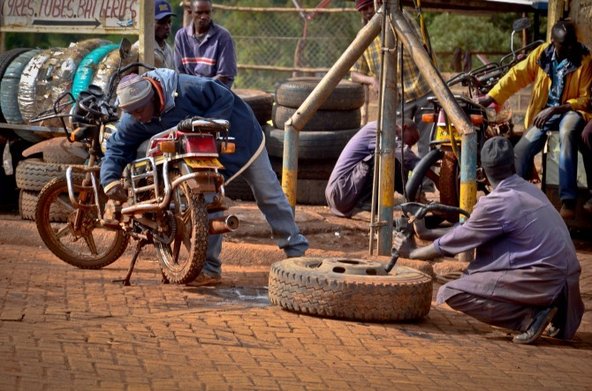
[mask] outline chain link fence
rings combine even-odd
[[[259,89],[272,92],[278,83],[291,77],[304,76],[322,76],[342,54],[352,41],[362,25],[360,16],[353,7],[350,1],[334,1],[325,8],[305,8],[297,9],[293,6],[277,7],[250,7],[230,6],[215,4],[214,21],[230,31],[236,46],[239,72],[234,84],[234,88]]]

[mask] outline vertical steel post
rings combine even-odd
[[[381,104],[380,147],[378,154],[380,158],[376,164],[380,164],[378,188],[379,192],[378,203],[378,241],[377,245],[378,255],[390,255],[392,250],[392,236],[395,181],[395,160],[396,114],[398,106],[397,73],[397,41],[394,33],[388,22],[384,25],[385,33],[383,64],[381,74],[381,87],[383,91]],[[385,0],[383,7],[387,20],[391,20],[394,11],[398,5],[396,0]]]
[[[477,134],[474,132],[466,134],[462,134],[461,142],[461,146],[460,187],[460,197],[459,204],[460,208],[471,211],[476,202],[477,185],[476,178],[477,156]],[[474,257],[472,251],[459,253],[459,260],[468,262],[472,261]],[[460,215],[460,222],[464,221],[467,218],[463,215]]]
[[[461,177],[464,176],[465,180],[461,180],[461,188],[460,207],[470,212],[476,201],[476,155],[477,151],[476,142],[473,126],[456,101],[452,93],[446,85],[440,74],[433,65],[429,56],[423,47],[420,40],[404,18],[403,14],[397,11],[393,16],[393,23],[397,35],[407,49],[435,95],[441,104],[449,118],[462,135],[461,143]]]

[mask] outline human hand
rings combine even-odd
[[[109,199],[111,199],[115,201],[126,202],[128,199],[128,194],[121,183],[118,180],[117,183],[111,186],[112,187],[107,186],[108,188],[105,192]]]
[[[555,107],[548,107],[539,112],[535,117],[533,121],[533,124],[538,128],[542,128],[545,124],[555,113]]]
[[[491,105],[493,103],[495,103],[494,99],[488,95],[484,95],[486,96],[479,97],[476,102],[482,106],[487,107]]]
[[[380,90],[380,86],[379,82],[377,78],[372,78],[372,81],[370,85],[370,89],[373,94],[374,97],[378,97]]]
[[[414,237],[400,232],[396,232],[393,237],[393,251],[396,251],[399,257],[405,258],[409,258],[412,251],[416,248]]]

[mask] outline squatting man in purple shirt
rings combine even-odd
[[[212,78],[219,81],[230,88],[237,73],[236,56],[234,44],[230,33],[223,27],[214,23],[211,18],[212,10],[212,2],[208,0],[191,0],[190,10],[193,21],[178,31],[175,37],[175,52],[174,57],[176,69],[181,73]]]
[[[428,246],[416,248],[413,238],[407,239],[399,232],[394,236],[393,243],[400,256],[406,258],[430,260],[442,256],[449,256],[475,249],[475,258],[460,278],[442,286],[437,293],[437,304],[446,303],[453,308],[486,323],[518,332],[513,338],[514,343],[529,344],[538,339],[544,332],[548,336],[563,339],[571,339],[579,326],[584,310],[579,287],[580,265],[576,257],[575,249],[564,221],[542,191],[515,174],[513,149],[507,138],[495,137],[486,141],[481,152],[481,163],[494,190],[486,196],[480,198],[470,216],[463,224],[445,229],[426,230],[421,221],[414,224],[415,233],[422,239],[435,240]]]

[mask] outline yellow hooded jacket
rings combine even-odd
[[[490,91],[488,95],[501,105],[516,92],[534,82],[530,102],[525,115],[525,128],[527,129],[531,126],[535,116],[546,107],[548,97],[552,82],[549,72],[553,50],[553,44],[547,43],[539,46],[524,60],[517,64],[508,71]],[[581,54],[574,65],[567,75],[561,99],[561,104],[569,103],[573,109],[579,112],[586,121],[592,120],[590,91],[592,84],[592,65],[590,52],[585,47],[580,46]]]

